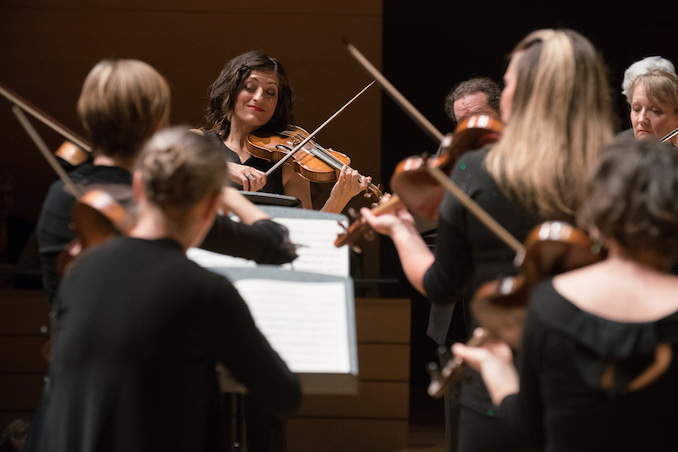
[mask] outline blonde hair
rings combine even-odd
[[[614,125],[611,96],[604,65],[598,53],[588,40],[574,31],[545,29],[532,32],[515,47],[512,55],[522,52],[516,63],[516,87],[512,103],[511,116],[501,140],[489,153],[486,162],[487,168],[505,195],[517,198],[519,202],[545,220],[561,220],[572,221],[582,200],[588,168],[596,161],[601,148],[613,139]]]
[[[188,127],[181,126],[165,129],[155,134],[144,147],[138,160],[137,167],[141,172],[145,195],[149,202],[161,208],[165,214],[180,224],[185,217],[184,213],[211,193],[218,192],[227,181],[227,164],[217,138],[211,135],[206,136],[190,131]]]
[[[90,72],[85,80],[77,106],[78,115],[91,138],[95,155],[100,154],[108,156],[135,156],[154,132],[169,121],[170,103],[170,88],[164,77],[148,64],[138,60],[102,60]]]

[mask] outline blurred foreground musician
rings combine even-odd
[[[533,291],[524,324],[519,372],[514,368],[509,347],[504,342],[496,342],[479,349],[455,343],[453,352],[480,370],[496,406],[514,415],[504,418],[513,423],[538,450],[559,451],[649,451],[678,449],[678,437],[675,431],[678,415],[670,408],[678,404],[675,382],[678,377],[678,278],[667,271],[678,258],[678,154],[668,146],[647,140],[621,141],[609,149],[592,175],[585,203],[579,216],[580,224],[605,243],[609,255],[603,261],[544,280]]]
[[[574,31],[545,29],[530,33],[515,48],[504,77],[505,85],[501,99],[501,115],[506,127],[501,140],[490,148],[469,151],[460,157],[452,170],[451,179],[519,241],[523,242],[530,230],[541,221],[571,219],[579,206],[588,165],[596,161],[600,147],[613,139],[611,100],[603,62],[596,50],[587,39]],[[439,231],[435,255],[428,249],[414,226],[414,220],[406,209],[375,217],[368,209],[362,209],[363,218],[377,231],[391,237],[398,251],[403,269],[411,284],[435,305],[448,306],[470,302],[469,296],[483,283],[504,275],[515,274],[515,251],[477,219],[458,199],[447,193],[439,208]],[[472,372],[461,382],[461,407],[458,444],[460,451],[523,450],[515,432],[506,431],[498,420],[502,413],[496,411],[479,374]],[[445,341],[450,319],[436,319],[433,329],[440,341]],[[554,102],[569,99],[564,109],[553,109]]]
[[[134,197],[137,204],[138,221],[129,236],[115,237],[81,255],[62,281],[54,303],[54,342],[46,392],[47,409],[40,451],[108,450],[126,452],[206,450],[223,450],[223,436],[218,421],[215,399],[218,393],[215,366],[220,361],[248,390],[250,397],[273,417],[287,417],[297,410],[301,398],[299,382],[256,327],[245,303],[228,280],[200,267],[185,256],[185,250],[200,243],[215,220],[228,167],[214,141],[183,128],[160,131],[146,146],[134,175]]]

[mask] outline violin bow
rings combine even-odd
[[[4,96],[9,101],[15,106],[20,108],[52,129],[74,143],[78,146],[86,151],[91,152],[91,147],[85,140],[81,138],[54,119],[50,118],[47,114],[32,106],[18,95],[4,85],[0,84],[0,95]]]
[[[281,159],[266,172],[267,177],[284,163],[288,159],[306,144],[310,141],[328,124],[333,120],[345,109],[375,83],[374,80],[366,86],[332,115],[324,122],[312,132],[308,136]]]
[[[672,142],[671,140],[678,135],[678,128],[677,128],[670,132],[660,140],[661,143]]]
[[[68,175],[50,151],[47,146],[28,119],[22,110],[17,105],[13,105],[12,111],[29,136],[49,163],[71,192],[77,199],[81,199],[83,195],[82,191],[77,186]]]
[[[444,138],[443,134],[420,113],[379,71],[357,48],[344,39],[344,44],[349,52],[382,87],[386,92],[415,123],[421,128],[435,141],[439,144]],[[524,245],[514,237],[500,224],[483,209],[446,175],[443,171],[436,167],[428,167],[430,174],[458,199],[461,204],[465,207],[508,246],[518,253],[523,253],[525,249]]]

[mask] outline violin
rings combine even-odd
[[[501,327],[497,322],[497,314],[505,318],[506,312],[516,308],[523,312],[527,306],[532,290],[537,283],[549,277],[596,263],[605,258],[600,245],[592,240],[583,232],[564,222],[551,221],[540,224],[529,233],[525,243],[525,251],[517,254],[514,264],[518,267],[518,275],[485,283],[478,288],[471,303],[471,309],[479,325],[491,331],[499,331]]]
[[[431,174],[430,169],[436,167],[449,176],[455,163],[462,154],[472,149],[479,149],[489,144],[497,142],[503,133],[503,124],[498,120],[486,115],[477,115],[465,119],[459,123],[452,136],[448,135],[443,139],[437,153],[432,156],[425,155],[408,157],[398,164],[390,182],[393,192],[398,194],[403,204],[414,213],[420,217],[432,220],[437,220],[438,214],[438,208],[445,194],[445,188]]]
[[[376,216],[392,212],[403,205],[416,215],[429,220],[437,220],[439,206],[447,189],[431,172],[431,168],[438,168],[448,177],[454,165],[461,155],[471,149],[479,149],[500,139],[504,125],[499,121],[484,114],[467,118],[460,123],[453,133],[443,137],[438,150],[433,156],[424,155],[408,157],[399,163],[391,179],[391,186],[395,195],[385,203],[371,210]],[[334,243],[337,248],[347,244],[352,244],[356,239],[371,229],[365,221],[356,220],[344,232],[340,233]]]
[[[133,216],[126,212],[124,208],[108,193],[101,190],[93,189],[78,198],[72,208],[72,226],[76,234],[76,238],[68,244],[62,252],[57,256],[56,267],[59,274],[63,276],[69,264],[75,260],[85,249],[99,244],[115,236],[128,234],[135,223]]]
[[[70,141],[67,140],[63,142],[55,152],[55,155],[71,167],[76,167],[87,162],[92,160],[91,152],[86,150]]]
[[[529,233],[523,250],[518,252],[514,263],[519,270],[517,275],[485,283],[478,288],[471,302],[471,310],[478,323],[484,330],[484,335],[474,337],[466,344],[470,346],[481,346],[493,338],[500,338],[513,345],[517,345],[531,292],[537,283],[549,277],[596,263],[604,259],[604,254],[598,244],[593,241],[583,232],[564,222],[551,221],[540,224]],[[431,366],[429,372],[431,379],[428,389],[429,396],[439,398],[463,375],[466,364],[461,360],[453,358],[440,370]]]
[[[323,183],[336,181],[340,171],[344,165],[349,166],[351,161],[348,156],[340,152],[322,147],[312,140],[308,140],[289,158],[284,162],[291,165],[296,172],[309,181]],[[258,158],[271,162],[278,162],[284,158],[304,141],[309,138],[309,133],[301,127],[291,126],[288,130],[278,133],[271,133],[260,130],[247,135],[247,149],[250,154]],[[368,187],[368,195],[378,200],[383,195],[381,187],[370,183]]]

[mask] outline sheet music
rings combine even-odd
[[[300,246],[296,250],[299,257],[291,263],[278,267],[284,269],[332,275],[345,277],[349,277],[349,255],[347,247],[338,248],[334,246],[334,241],[339,233],[343,231],[337,220],[304,218],[276,217],[275,221],[287,227],[290,232],[290,238],[293,243]],[[256,263],[248,260],[220,254],[196,248],[190,248],[187,253],[188,257],[206,268],[231,267],[257,267]]]
[[[292,371],[299,373],[351,373],[351,364],[349,353],[349,331],[347,323],[346,292],[345,284],[341,282],[300,282],[268,279],[241,279],[234,283],[248,305],[257,326],[288,365]]]

